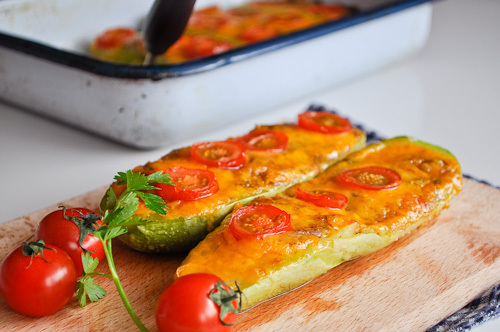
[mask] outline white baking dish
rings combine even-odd
[[[358,7],[361,12],[347,18],[182,65],[132,66],[108,63],[94,59],[88,53],[88,45],[96,35],[108,28],[118,26],[138,26],[148,11],[152,0],[3,0],[0,4],[0,99],[117,141],[140,148],[153,148],[211,130],[325,88],[386,65],[421,48],[426,42],[430,28],[431,2],[425,1],[349,1],[344,3]],[[237,5],[246,1],[228,0],[197,0],[197,9],[214,3],[224,7]]]

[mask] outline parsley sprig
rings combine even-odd
[[[105,296],[106,292],[102,287],[95,282],[93,276],[103,276],[111,279],[114,283],[125,307],[132,319],[141,331],[148,331],[142,323],[134,311],[124,291],[115,266],[112,250],[112,239],[128,232],[126,227],[131,221],[142,199],[147,208],[159,214],[165,215],[167,208],[165,203],[162,198],[157,195],[147,192],[158,188],[153,185],[156,183],[161,183],[173,185],[169,176],[160,171],[147,175],[140,173],[135,173],[130,170],[126,172],[119,172],[115,179],[118,185],[126,185],[125,189],[119,197],[115,193],[112,188],[108,190],[105,203],[106,209],[103,213],[103,222],[93,234],[100,240],[103,246],[110,274],[94,272],[99,263],[97,259],[92,258],[88,252],[82,254],[82,261],[84,269],[84,273],[77,286],[78,299],[81,306],[87,305],[87,298],[92,302],[97,301]]]

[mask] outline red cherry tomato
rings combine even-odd
[[[186,46],[184,50],[184,55],[189,59],[194,59],[224,52],[230,50],[232,46],[230,42],[210,36],[197,35],[195,36],[190,36],[190,42]]]
[[[117,28],[113,29],[109,29],[100,35],[96,38],[96,45],[100,48],[106,49],[107,48],[113,48],[122,46],[128,40],[133,39],[137,37],[137,31],[127,28]]]
[[[83,270],[81,256],[84,251],[83,249],[89,251],[92,257],[98,259],[100,263],[104,260],[105,254],[102,244],[98,238],[90,234],[97,229],[96,224],[91,220],[85,218],[94,218],[93,221],[100,225],[102,224],[102,219],[97,220],[94,212],[85,208],[71,208],[73,209],[57,210],[52,212],[42,219],[35,235],[36,239],[41,239],[48,243],[56,246],[64,250],[71,258],[75,265],[76,271],[78,276],[82,276]],[[66,219],[63,215],[63,210],[65,216],[78,220],[79,223],[84,223],[83,228],[87,227],[87,234],[80,246],[79,242],[80,236],[80,229],[73,221]]]
[[[272,152],[281,152],[285,150],[288,143],[288,139],[287,135],[282,132],[273,130],[258,130],[253,131],[246,135],[237,138],[234,140],[245,146],[248,150],[252,150]]]
[[[275,28],[271,26],[266,26],[261,24],[259,25],[252,25],[246,28],[242,31],[240,36],[244,40],[249,43],[257,42],[277,36],[279,33]]]
[[[334,209],[340,209],[344,208],[348,201],[348,198],[344,195],[340,193],[334,192],[312,192],[306,191],[297,187],[295,197],[301,200],[312,203],[318,206],[323,207]]]
[[[191,158],[200,163],[213,167],[224,169],[238,169],[244,166],[246,159],[245,148],[239,143],[228,141],[219,141],[215,142],[206,142],[196,143],[191,146]]]
[[[196,332],[201,331],[228,332],[232,330],[232,326],[226,326],[222,324],[220,315],[221,307],[214,302],[210,297],[210,293],[220,291],[220,289],[230,290],[227,286],[217,289],[217,283],[222,280],[217,277],[210,274],[197,273],[183,276],[173,281],[164,291],[161,295],[158,301],[156,311],[156,322],[160,332]],[[229,313],[226,317],[222,317],[225,324],[233,324],[236,319],[236,313]],[[230,305],[236,312],[239,307],[239,301],[229,298],[225,306]]]
[[[170,167],[165,170],[164,173],[169,175],[174,186],[160,183],[155,184],[161,190],[157,190],[157,194],[166,201],[174,201],[178,200],[183,201],[193,201],[210,196],[217,192],[219,189],[218,183],[213,172],[203,169],[195,169],[180,167]]]
[[[75,292],[77,276],[73,262],[65,251],[49,244],[45,244],[46,248],[42,250],[43,256],[39,253],[34,253],[33,257],[23,254],[23,246],[16,249],[7,256],[0,267],[0,293],[10,307],[14,310],[25,315],[39,317],[53,314],[62,309],[70,300]]]
[[[323,133],[328,134],[338,134],[346,132],[351,130],[352,126],[348,120],[344,118],[329,112],[308,111],[298,115],[298,126],[304,129]]]
[[[271,205],[254,205],[245,207],[239,209],[232,215],[228,229],[231,234],[238,240],[249,237],[261,238],[268,235],[279,234],[288,231],[292,229],[290,215],[286,212]]]
[[[363,189],[372,190],[384,190],[397,188],[401,182],[401,178],[399,174],[393,170],[384,167],[374,166],[370,166],[344,171],[338,175],[338,179],[343,183],[350,186]]]

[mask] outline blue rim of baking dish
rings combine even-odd
[[[338,20],[321,24],[313,27],[263,41],[254,43],[219,54],[200,59],[179,64],[167,65],[155,65],[149,66],[129,65],[107,62],[94,58],[90,55],[78,54],[59,49],[40,43],[0,33],[0,46],[66,66],[102,76],[117,78],[158,80],[170,77],[186,76],[211,70],[263,54],[312,39],[359,24],[389,15],[427,2],[432,0],[397,0],[367,11],[359,12]]]

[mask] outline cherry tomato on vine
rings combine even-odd
[[[186,275],[174,280],[163,292],[158,301],[156,311],[156,322],[160,332],[195,332],[200,331],[223,332],[227,332],[232,330],[232,326],[235,322],[241,306],[240,300],[241,296],[241,292],[232,290],[226,285],[217,276],[210,274],[199,273],[195,274]],[[218,293],[216,297],[212,295]],[[220,301],[216,298],[221,297]]]
[[[44,240],[46,243],[54,245],[64,250],[74,262],[78,277],[82,275],[83,269],[81,257],[85,250],[89,251],[92,257],[98,259],[101,263],[105,256],[104,250],[102,244],[98,238],[90,234],[96,230],[98,225],[102,224],[102,219],[92,211],[85,208],[76,208],[66,209],[53,211],[42,219],[38,227],[35,238]],[[81,233],[83,237],[81,244],[79,242]]]
[[[258,129],[253,131],[246,135],[234,139],[239,142],[249,150],[263,151],[270,152],[281,152],[285,150],[287,146],[288,142],[288,137],[283,132],[272,130]]]
[[[224,169],[238,169],[244,166],[246,159],[245,149],[240,143],[229,141],[218,141],[214,142],[204,142],[196,143],[191,146],[191,158],[200,163],[213,167]]]
[[[307,191],[297,188],[296,190],[295,197],[301,200],[312,203],[318,206],[323,207],[334,209],[340,209],[344,208],[348,201],[348,198],[344,195],[340,193],[336,192],[313,192]]]
[[[338,175],[338,179],[343,183],[352,187],[370,190],[384,190],[397,188],[401,182],[401,177],[397,172],[388,168],[377,166],[370,166],[348,170],[343,172]]]
[[[304,129],[323,133],[328,134],[340,134],[348,131],[352,129],[351,123],[346,119],[335,114],[327,112],[311,111],[307,111],[298,115],[298,126]]]
[[[228,229],[231,234],[238,240],[245,238],[252,237],[261,238],[268,235],[279,234],[288,231],[292,229],[290,215],[286,212],[271,205],[263,205],[253,205],[241,208],[234,212],[231,218]]]
[[[164,200],[167,201],[174,201],[178,200],[183,201],[193,201],[210,196],[217,192],[219,189],[218,183],[213,172],[205,169],[194,169],[182,167],[170,167],[165,170],[164,173],[169,175],[175,185],[170,185],[159,183],[155,185],[160,189],[155,192]]]
[[[62,309],[70,300],[75,292],[77,281],[77,276],[73,262],[67,253],[63,249],[39,241],[35,242],[25,242],[22,247],[17,248],[6,257],[0,268],[0,293],[10,307],[21,314],[38,317],[50,315]]]

